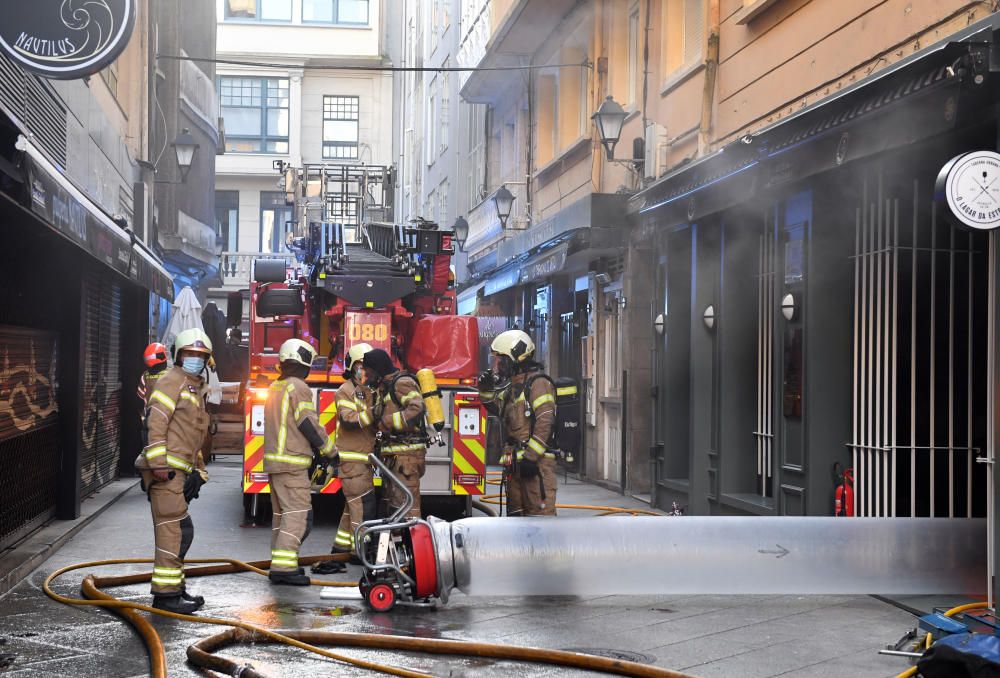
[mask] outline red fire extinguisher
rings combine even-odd
[[[849,468],[844,471],[842,475],[839,472],[840,467],[838,462],[834,469],[835,474],[841,482],[835,487],[834,510],[835,517],[854,517],[854,511],[853,468]]]

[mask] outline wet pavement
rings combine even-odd
[[[876,654],[916,624],[913,615],[868,596],[709,596],[470,598],[456,592],[448,605],[436,610],[398,608],[387,614],[371,613],[357,600],[321,600],[318,588],[271,587],[261,575],[245,573],[189,580],[189,589],[206,597],[203,615],[243,620],[271,628],[361,632],[503,643],[609,654],[703,676],[892,676],[908,667],[906,660]],[[148,502],[136,485],[0,601],[0,676],[82,676],[114,678],[149,675],[145,648],[132,629],[105,610],[60,605],[46,597],[40,586],[49,573],[71,563],[109,558],[146,558],[153,552]],[[228,557],[251,561],[269,557],[269,529],[243,526],[239,463],[234,460],[211,464],[212,479],[191,507],[197,533],[189,558]],[[453,659],[436,656],[346,649],[341,652],[381,663],[426,671],[436,676],[567,676],[596,674],[553,667],[478,659]],[[262,644],[229,648],[223,652],[274,676],[365,675],[369,672],[284,647]],[[225,628],[154,618],[153,622],[165,643],[170,676],[209,675],[186,663],[186,646]],[[571,478],[560,482],[559,503],[644,507],[638,501]],[[302,554],[328,553],[337,526],[322,512]],[[68,574],[55,586],[60,594],[77,597],[85,570]],[[110,590],[121,599],[148,602],[148,583]],[[149,570],[147,565],[122,565],[94,571],[106,575]],[[351,565],[344,580],[355,580],[359,569]]]

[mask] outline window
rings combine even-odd
[[[627,102],[634,104],[637,103],[638,91],[637,85],[640,71],[639,63],[640,41],[639,7],[635,5],[629,15],[628,22],[628,44],[627,67]]]
[[[450,227],[450,223],[448,219],[449,182],[446,178],[439,186],[437,190],[438,198],[438,202],[436,220],[439,225]]]
[[[269,78],[253,78],[222,76],[219,80],[220,106],[226,129],[226,151],[240,153],[268,153],[287,154],[289,130],[289,79]]]
[[[323,96],[323,140],[322,157],[326,159],[356,159],[358,155],[359,127],[359,98],[354,96]]]
[[[425,161],[428,166],[432,166],[439,153],[437,145],[438,113],[437,79],[436,78],[429,84],[428,91],[425,123]]]
[[[470,207],[474,207],[482,201],[485,181],[485,148],[486,136],[485,129],[486,105],[463,104],[461,109],[468,117],[468,166],[466,192],[466,204]]]
[[[662,45],[662,62],[663,72],[669,74],[683,67],[693,65],[701,56],[704,37],[704,9],[702,0],[666,0],[663,6],[662,22],[664,39]]]
[[[260,252],[269,253],[276,253],[285,251],[285,234],[291,231],[293,215],[291,207],[285,204],[285,192],[267,192],[261,191],[260,196],[261,213],[260,218],[260,235],[259,242]]]
[[[292,18],[292,0],[225,0],[225,19],[260,21],[290,22]]]
[[[547,61],[553,67],[540,70],[535,84],[537,104],[534,121],[537,131],[537,161],[540,166],[559,156],[590,131],[589,74],[587,69],[576,66],[588,59],[589,23],[583,22],[566,38],[561,48],[555,50]],[[568,64],[560,68],[555,64]]]
[[[239,191],[215,191],[215,227],[217,242],[220,243],[223,251],[238,251]]]
[[[307,23],[328,23],[362,25],[369,25],[369,0],[302,0],[302,22]]]
[[[439,98],[440,113],[439,120],[439,153],[443,153],[448,148],[450,135],[449,124],[450,115],[449,74],[447,71],[441,73],[441,88]],[[446,59],[443,65],[445,68],[449,68],[449,60]]]

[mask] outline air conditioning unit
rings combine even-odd
[[[656,179],[665,171],[667,159],[667,132],[666,127],[651,121],[647,126],[645,132],[645,152],[644,175],[645,179]]]

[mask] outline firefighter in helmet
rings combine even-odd
[[[264,471],[269,475],[273,513],[272,525],[270,583],[303,586],[311,583],[298,564],[298,553],[312,526],[311,487],[309,472],[315,453],[329,458],[335,454],[333,443],[318,420],[312,391],[304,381],[316,356],[316,350],[306,341],[292,338],[284,342],[279,349],[279,370],[281,377],[271,384],[265,406]]]
[[[492,369],[480,375],[477,386],[482,401],[491,412],[499,416],[503,424],[505,440],[501,462],[506,468],[508,488],[508,516],[554,516],[556,512],[556,494],[557,484],[555,455],[548,446],[554,428],[556,408],[555,391],[551,381],[545,377],[543,366],[534,360],[535,344],[525,332],[514,329],[499,334],[491,344]]]
[[[338,419],[336,445],[339,462],[339,474],[345,499],[345,506],[331,552],[335,554],[348,553],[355,557],[357,553],[354,538],[356,529],[363,521],[375,518],[376,503],[373,482],[373,468],[367,456],[374,451],[376,429],[375,394],[372,389],[365,386],[362,365],[363,356],[373,349],[368,343],[358,343],[350,348],[344,361],[345,367],[344,382],[338,389],[335,396]],[[325,561],[312,566],[312,573],[322,575],[343,572],[346,568],[342,562]]]
[[[425,405],[416,377],[398,369],[387,352],[381,349],[374,349],[364,355],[363,364],[367,386],[377,390],[378,405],[381,409],[381,415],[378,420],[377,430],[383,435],[379,453],[389,470],[400,479],[413,496],[413,504],[406,517],[421,518],[420,481],[425,472],[426,442],[427,438],[424,428]],[[390,514],[405,503],[405,495],[390,483],[384,487]]]
[[[168,366],[167,349],[164,344],[157,342],[152,342],[145,348],[143,358],[146,369],[141,378],[137,390],[138,396],[145,404],[159,377],[163,375]]]
[[[189,502],[198,496],[201,485],[207,481],[207,474],[199,467],[198,456],[209,425],[209,416],[206,411],[207,379],[204,373],[212,352],[212,343],[201,329],[189,329],[178,334],[171,348],[174,366],[157,379],[148,394],[144,431],[146,446],[135,462],[150,502],[154,526],[155,551],[152,581],[153,607],[183,614],[193,613],[204,604],[204,598],[186,593],[183,560],[193,540],[194,527],[188,512]]]

